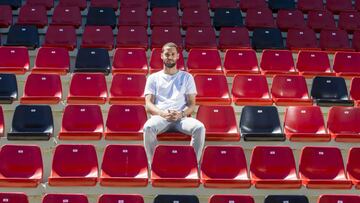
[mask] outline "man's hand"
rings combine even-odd
[[[169,110],[166,111],[165,109],[165,111],[161,111],[161,113],[159,115],[164,118],[168,121],[171,121],[172,113],[171,114]]]
[[[172,110],[168,110],[169,114],[170,114],[170,118],[168,119],[167,120],[171,122],[174,122],[182,118],[182,112],[180,111]]]

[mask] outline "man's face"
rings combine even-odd
[[[176,66],[176,63],[179,58],[179,54],[176,49],[177,48],[171,47],[164,47],[164,49],[161,55],[161,59],[162,59],[165,66],[165,67],[170,68],[172,68]]]

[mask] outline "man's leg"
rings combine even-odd
[[[144,125],[143,131],[144,133],[143,135],[144,145],[147,155],[149,162],[151,162],[157,142],[157,134],[166,131],[169,127],[171,123],[167,121],[163,117],[156,115],[155,116],[151,116]]]
[[[188,117],[186,117],[177,122],[175,126],[177,130],[185,134],[191,135],[192,137],[190,145],[193,146],[194,150],[195,150],[198,162],[200,161],[202,155],[202,151],[204,146],[205,140],[205,131],[206,131],[204,126],[201,122],[194,118]]]

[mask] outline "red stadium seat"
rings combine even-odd
[[[29,68],[30,61],[28,51],[29,50],[25,47],[0,47],[0,73],[7,73],[24,74]]]
[[[0,28],[7,28],[11,25],[12,25],[13,20],[12,19],[12,10],[10,6],[6,5],[0,5],[0,11],[2,14],[0,17]]]
[[[178,27],[173,26],[171,27],[161,27],[155,26],[157,27],[153,27],[152,31],[151,40],[151,49],[156,48],[162,48],[162,46],[168,42],[172,42],[176,44],[180,51],[183,47],[182,37],[181,35],[180,28]]]
[[[360,64],[360,53],[354,52],[336,52],[334,56],[333,71],[339,76],[347,77],[360,76],[360,69],[358,68]]]
[[[244,152],[242,148],[238,146],[207,146],[204,150],[201,163],[201,181],[204,185],[204,187],[217,188],[250,188],[251,183],[248,177],[247,169],[246,160]]]
[[[147,74],[148,72],[148,66],[147,61],[146,52],[144,49],[140,48],[117,48],[115,51],[114,57],[112,65],[112,72],[113,74],[120,73],[136,73]]]
[[[356,51],[360,51],[360,30],[358,30],[353,33],[352,46],[355,50],[356,48]],[[360,0],[359,1],[360,3]]]
[[[65,75],[68,71],[69,73],[70,64],[70,60],[69,51],[64,48],[42,47],[38,49],[38,52],[35,59],[35,63],[33,69],[32,68],[32,73],[47,73]]]
[[[61,101],[62,97],[62,86],[60,76],[56,74],[38,74],[30,74],[27,78],[24,87],[24,92],[19,103],[24,104],[57,104]]]
[[[89,203],[86,195],[84,194],[47,194],[43,197],[42,202],[43,203],[63,203],[67,202],[72,203],[70,202],[83,203]]]
[[[235,112],[232,106],[199,106],[196,118],[203,123],[206,129],[206,140],[227,141],[240,141],[240,136],[236,121]]]
[[[305,13],[307,13],[309,11],[323,10],[324,8],[323,1],[321,0],[298,0],[297,8]]]
[[[241,0],[239,3],[239,7],[240,5],[241,10],[246,11],[249,9],[260,8],[264,7],[268,7],[268,5],[267,5],[265,0]]]
[[[299,175],[303,185],[308,188],[315,189],[351,189],[351,181],[347,179],[345,174],[344,165],[342,157],[341,152],[338,148],[334,147],[304,147],[301,152],[299,168]]]
[[[350,0],[344,0],[340,1],[336,0],[327,0],[326,3],[326,8],[330,11],[336,14],[337,14],[344,11],[351,11],[353,10],[352,5],[352,1]]]
[[[148,23],[147,14],[146,10],[143,9],[145,8],[139,7],[129,7],[131,8],[125,7],[121,7],[120,12],[120,14],[118,20],[118,25],[121,26],[142,26],[147,27]]]
[[[1,106],[0,107],[0,137],[4,136],[5,123],[4,118],[3,110]]]
[[[108,7],[115,9],[113,10],[117,10],[118,8],[118,0],[91,0],[90,6],[93,7],[101,7],[110,8]]]
[[[60,6],[61,4],[60,2],[60,5],[55,8],[53,14],[52,19],[52,23],[50,24],[57,25],[68,25],[73,26],[77,28],[81,26],[82,22],[82,19],[80,9],[79,7],[69,6]],[[75,2],[72,0],[71,0],[71,1]]]
[[[296,63],[296,67],[300,74],[306,77],[321,76],[319,75],[330,76],[335,74],[331,71],[329,58],[327,53],[322,51],[309,51],[303,50],[298,53],[298,55]]]
[[[144,203],[144,200],[142,196],[140,195],[116,194],[104,194],[100,196],[97,203],[112,203],[123,202],[140,203]]]
[[[356,106],[360,106],[360,77],[354,77],[353,79],[352,77],[350,88],[350,95],[352,100],[354,100]]]
[[[355,0],[355,5],[354,6],[356,10],[360,11],[360,1],[359,0]]]
[[[260,69],[263,74],[268,74],[270,75],[275,74],[292,74],[296,73],[296,71],[293,59],[292,52],[288,50],[263,50],[260,63]]]
[[[324,29],[336,29],[336,26],[332,13],[326,10],[320,10],[316,11],[309,11],[308,15],[307,24],[310,28],[317,32],[319,32]]]
[[[197,104],[202,105],[229,105],[231,104],[231,100],[228,89],[227,81],[225,76],[223,75],[211,75],[199,74],[194,76],[194,78],[197,88],[197,93],[196,98]]]
[[[242,203],[255,203],[255,202],[252,196],[248,195],[212,195],[209,200],[209,203],[227,203],[231,202]]]
[[[347,168],[346,166],[347,171],[347,175],[352,182],[355,186],[356,189],[360,189],[360,174],[359,172],[360,166],[359,162],[360,148],[356,147],[354,147],[350,149],[347,162]]]
[[[180,18],[176,7],[170,7],[166,8],[158,7],[152,9],[152,13],[150,19],[150,26],[151,28],[155,26],[164,26],[166,27],[175,26],[179,27],[180,25]]]
[[[352,32],[360,29],[360,13],[355,11],[350,11],[348,12],[341,12],[339,15],[338,27],[341,29],[345,30],[348,32]]]
[[[306,28],[306,26],[303,14],[301,11],[297,10],[279,10],[278,12],[276,21],[278,28],[284,31],[286,31],[289,29],[302,29]]]
[[[284,132],[287,138],[291,141],[305,141],[305,142],[309,141],[313,142],[318,141],[330,141],[330,134],[328,134],[325,125],[322,112],[320,107],[316,106],[311,106],[307,107],[303,106],[292,106],[286,108],[284,119]]]
[[[151,181],[153,187],[198,187],[200,183],[198,173],[198,167],[195,152],[192,146],[174,146],[158,145],[155,150],[152,162],[151,173]]]
[[[286,106],[288,105],[295,106],[299,105],[304,106],[312,105],[313,102],[311,98],[309,97],[308,90],[305,78],[303,76],[293,75],[274,75],[271,90],[271,96],[274,102],[278,106]]]
[[[84,10],[87,6],[87,1],[85,0],[59,0],[59,6],[73,7],[77,7],[82,10]]]
[[[316,34],[312,29],[306,28],[304,29],[289,29],[287,35],[286,45],[288,49],[295,50],[320,50],[320,48],[318,48],[318,42],[317,44]]]
[[[219,8],[236,8],[238,7],[237,4],[236,0],[210,0],[209,6],[210,4],[210,9],[213,10]]]
[[[147,49],[148,47],[148,39],[147,30],[142,26],[120,26],[118,29],[118,34],[116,40],[116,47],[119,48],[119,47],[124,48],[142,48]]]
[[[251,30],[255,28],[266,28],[270,27],[271,28],[276,27],[273,17],[272,12],[269,8],[263,7],[258,8],[248,9],[246,15],[245,24],[247,28]]]
[[[251,49],[249,34],[248,30],[244,27],[222,27],[220,31],[219,40],[219,49],[223,50],[230,49]]]
[[[269,93],[268,84],[265,76],[261,75],[236,75],[234,78],[232,88],[232,96],[233,102],[237,105],[272,105],[272,100]],[[252,88],[255,87],[257,88]]]
[[[337,141],[342,142],[359,142],[360,140],[360,127],[357,123],[359,122],[360,114],[360,109],[356,107],[343,107],[337,106],[339,107],[333,107],[329,109],[328,116],[327,125],[329,132],[333,138]]]
[[[163,62],[161,58],[162,49],[160,48],[156,48],[152,49],[149,65],[150,67],[150,73],[153,73],[159,71],[163,69]],[[177,68],[180,70],[185,70],[184,60],[183,56],[182,51],[179,51],[179,58],[177,62]]]
[[[107,116],[105,135],[105,139],[110,140],[142,140],[143,136],[143,126],[147,120],[147,116],[145,108],[143,105],[112,105],[109,110],[108,117]]]
[[[197,1],[189,0],[180,0],[180,6],[181,10],[184,10],[188,8],[204,8],[208,9],[208,1],[206,0],[195,0]]]
[[[120,8],[143,8],[145,10],[149,9],[148,8],[148,0],[122,0],[120,3]]]
[[[72,104],[104,104],[107,99],[107,91],[106,82],[104,74],[100,73],[75,73],[72,77],[70,82],[69,89],[69,93],[67,99],[67,103]]]
[[[205,8],[186,8],[183,10],[182,21],[182,25],[183,29],[187,29],[189,27],[212,27],[211,20],[208,8],[207,7]],[[198,2],[196,1],[191,1],[194,2]]]
[[[225,52],[224,61],[224,71],[227,77],[228,76],[233,76],[236,74],[243,74],[252,73],[254,74],[259,73],[259,69],[257,60],[256,53],[254,50],[250,49],[239,50],[233,49],[229,49]]]
[[[37,5],[39,6],[31,5],[25,5],[20,8],[17,24],[30,25],[34,25],[39,28],[43,28],[44,27],[48,24],[48,20],[46,12],[46,8],[43,6]]]
[[[358,195],[339,195],[332,194],[328,195],[320,195],[318,199],[317,203],[341,203],[339,202],[348,203],[355,203],[360,201],[360,196]]]
[[[329,52],[336,51],[351,51],[354,49],[350,47],[350,44],[348,36],[346,31],[344,30],[322,30],[320,34],[320,48],[322,48],[324,50],[331,51]]]
[[[0,187],[37,187],[40,183],[42,179],[43,175],[43,165],[41,151],[38,146],[30,145],[3,145],[0,149],[0,163],[1,161],[0,169]]]
[[[45,47],[61,47],[69,49],[67,50],[72,50],[76,48],[77,44],[77,40],[76,31],[74,27],[72,26],[66,26],[50,25],[47,30],[45,37],[45,41],[43,45]],[[60,39],[59,36],[63,36]]]
[[[64,110],[61,128],[59,134],[59,139],[64,140],[97,140],[101,139],[104,129],[102,113],[100,107],[96,105],[67,105]]]
[[[223,72],[221,68],[221,60],[220,55],[217,49],[193,49],[188,52],[187,68],[189,72],[194,74],[197,73],[219,74],[223,74]]]
[[[213,27],[188,27],[187,30],[185,40],[185,49],[189,51],[191,49],[196,48],[200,48],[213,49],[217,48],[215,31]]]
[[[82,37],[82,42],[81,47],[90,48],[102,48],[106,49],[111,50],[114,48],[114,37],[112,29],[110,26],[85,26],[85,28]]]
[[[61,144],[56,146],[55,151],[53,156],[51,173],[48,179],[49,186],[95,186],[97,181],[98,175],[98,164],[96,152],[94,145],[83,144],[79,145],[71,144]]]
[[[292,151],[290,147],[276,146],[277,147],[265,146],[256,146],[252,152],[250,166],[250,177],[252,182],[256,188],[267,188],[265,189],[274,188],[301,188],[301,182],[298,178],[296,173],[296,169],[295,160]]]
[[[25,203],[29,203],[28,197],[27,197],[26,193],[14,192],[8,193],[10,192],[1,192],[0,195],[0,202],[4,203],[8,202]]]
[[[42,6],[46,7],[47,10],[49,10],[54,7],[54,0],[27,0],[26,3],[26,5],[37,6]]]
[[[145,101],[144,96],[144,90],[146,82],[146,76],[142,74],[129,74],[123,73],[125,74],[118,74],[114,75],[112,81],[110,89],[110,95],[109,100],[110,104],[144,104]]]
[[[127,186],[125,187],[134,186],[147,186],[148,182],[148,162],[147,158],[146,153],[143,146],[139,145],[108,145],[105,149],[103,157],[103,161],[101,167],[101,174],[99,179],[101,186]]]

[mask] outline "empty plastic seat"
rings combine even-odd
[[[148,66],[147,61],[146,52],[144,49],[140,48],[117,48],[115,51],[112,67],[112,72],[113,74],[120,73],[138,73],[147,74],[148,72]]]
[[[149,65],[150,67],[150,73],[156,72],[162,70],[163,68],[163,61],[161,58],[162,49],[160,48],[156,48],[152,49]],[[179,58],[177,62],[177,69],[181,70],[185,70],[184,59],[182,52],[183,51],[179,51]]]
[[[248,195],[212,195],[209,200],[209,203],[228,203],[229,201],[234,202],[252,203],[254,203],[255,202],[252,196]]]
[[[284,47],[282,36],[280,30],[276,28],[256,28],[258,29],[254,29],[253,33],[252,46],[255,49],[283,49]]]
[[[326,8],[330,11],[337,14],[343,11],[351,11],[353,10],[352,5],[352,1],[350,0],[345,0],[341,1],[335,0],[327,0],[326,3]]]
[[[312,29],[306,28],[304,29],[289,29],[287,33],[287,37],[286,44],[287,48],[293,50],[307,50],[305,49],[314,50],[319,50],[317,41],[316,34]]]
[[[174,146],[158,145],[155,150],[152,162],[151,173],[151,181],[153,187],[198,187],[200,183],[198,173],[198,167],[195,152],[193,146]]]
[[[187,68],[190,73],[215,73],[222,74],[223,72],[221,68],[221,60],[220,55],[217,49],[193,49],[188,52]]]
[[[251,49],[249,34],[248,30],[244,27],[236,27],[232,28],[228,27],[224,27],[220,29],[219,42],[219,46],[218,44],[219,49],[223,50],[230,49]]]
[[[64,1],[65,0],[61,0],[59,4],[54,10],[51,24],[56,25],[68,25],[73,26],[77,28],[81,26],[82,22],[81,11],[80,13],[80,8],[75,6],[60,6],[62,1]],[[75,1],[71,0],[69,1],[71,1],[75,3]]]
[[[238,8],[218,8],[214,10],[214,16],[213,23],[214,27],[218,30],[223,27],[239,27],[243,26],[242,14],[240,9]]]
[[[12,125],[10,130],[7,134],[8,140],[49,140],[50,136],[52,136],[54,130],[54,126],[52,112],[51,107],[46,105],[20,105],[16,106],[12,121]]]
[[[120,14],[118,20],[118,25],[121,26],[142,26],[147,27],[148,23],[147,14],[146,10],[143,9],[145,8],[137,7],[129,7],[131,8],[125,7],[121,7],[120,12]]]
[[[87,16],[86,21],[86,25],[101,26],[109,26],[113,28],[115,28],[116,24],[116,17],[115,12],[112,8],[100,7],[89,7]]]
[[[223,188],[250,188],[251,183],[248,177],[246,161],[245,155],[243,149],[239,146],[207,146],[204,150],[202,158],[201,166],[201,181],[204,185],[204,187]]]
[[[0,17],[0,28],[5,28],[9,27],[12,23],[13,22],[12,17],[12,10],[10,6],[6,5],[0,5],[0,11],[2,14]]]
[[[311,97],[313,98],[317,105],[322,106],[331,106],[335,105],[346,106],[353,106],[353,101],[349,100],[347,90],[346,84],[344,78],[338,77],[324,77],[318,76],[313,79],[313,81],[311,91]]]
[[[250,177],[252,182],[256,188],[301,188],[301,180],[299,180],[296,171],[296,166],[294,157],[292,151],[291,147],[279,146],[256,146],[252,152],[250,166]]]
[[[47,194],[43,197],[42,202],[43,203],[54,203],[69,202],[84,203],[88,203],[88,200],[86,195],[84,194]]]
[[[330,134],[335,141],[344,142],[359,142],[360,140],[360,127],[356,124],[359,122],[360,114],[360,109],[355,107],[333,107],[329,109],[328,115],[327,126]]]
[[[214,75],[198,74],[194,76],[194,78],[197,88],[197,93],[196,98],[197,104],[202,105],[229,105],[231,104],[231,100],[228,89],[227,81],[225,76],[223,75]]]
[[[85,0],[59,0],[59,4],[57,5],[61,6],[76,7],[77,7],[82,10],[84,10],[87,6],[87,1]]]
[[[300,106],[308,105],[312,105],[312,99],[310,99],[305,78],[302,76],[298,76],[274,75],[273,80],[271,88],[271,96],[275,104],[279,106],[284,105],[302,105]]]
[[[1,164],[0,169],[0,187],[37,187],[40,182],[41,182],[43,174],[43,167],[41,151],[39,147],[34,145],[5,145],[0,148],[0,160]],[[8,202],[1,199],[0,199],[0,202]]]
[[[350,88],[350,93],[351,99],[355,101],[356,106],[360,106],[360,78],[358,77],[354,77],[353,79],[352,77]]]
[[[241,134],[244,138],[245,141],[285,141],[285,136],[282,131],[279,118],[278,112],[276,106],[245,106],[242,110],[240,121],[240,128]]]
[[[356,51],[359,51],[360,49],[360,30],[358,30],[353,33],[352,46],[355,50],[356,48]]]
[[[223,140],[232,141],[236,141],[240,140],[240,136],[236,121],[235,112],[232,106],[199,106],[196,118],[203,123],[206,129],[206,140],[210,140],[225,141]],[[219,118],[216,120],[213,118]]]
[[[345,30],[348,32],[352,32],[360,29],[360,13],[355,11],[349,11],[347,12],[341,12],[339,15],[338,27],[341,29]]]
[[[165,0],[167,1],[161,0],[151,0],[150,3],[150,7],[151,9],[161,7],[161,8],[166,7],[173,7],[177,8],[178,6],[178,0]]]
[[[199,0],[195,1],[189,0],[180,0],[180,6],[181,10],[183,10],[189,8],[208,8],[208,1],[206,0]]]
[[[48,182],[50,186],[95,186],[97,181],[98,175],[98,164],[96,152],[94,145],[82,144],[77,145],[73,144],[61,144],[56,146],[53,157],[52,162],[52,166],[50,175],[48,178]]]
[[[239,2],[239,8],[240,6],[241,10],[246,11],[249,9],[265,7],[268,7],[267,2],[266,4],[265,0],[243,0]]]
[[[99,180],[102,186],[127,186],[125,187],[134,186],[147,186],[148,182],[148,162],[145,150],[143,146],[139,145],[108,145],[105,149],[103,157],[103,161],[101,167],[101,172]]]
[[[23,95],[20,100],[20,103],[25,104],[56,104],[60,102],[62,98],[62,88],[60,76],[56,74],[38,74],[29,74],[25,82]]]
[[[53,8],[54,4],[54,0],[28,0],[27,2],[26,0],[26,5],[34,5],[39,6],[37,5],[44,6],[47,10],[51,10],[49,9]]]
[[[320,107],[314,106],[307,107],[303,106],[292,106],[286,108],[284,119],[284,132],[287,138],[291,141],[312,141],[310,142],[319,141],[330,141],[330,134],[328,134],[325,125],[322,112]]]
[[[151,28],[155,26],[180,26],[180,18],[176,7],[157,7],[159,8],[154,8],[152,9],[152,13],[150,19],[150,26]]]
[[[274,11],[276,11],[282,9],[290,10],[295,9],[295,1],[293,0],[269,0],[268,5],[269,3],[269,8],[273,10]]]
[[[93,7],[103,7],[107,8],[109,7],[116,11],[118,8],[118,1],[116,0],[91,0],[90,6]]]
[[[358,68],[360,64],[360,53],[354,52],[336,52],[334,56],[333,69],[335,73],[339,76],[348,77],[360,76],[360,69]]]
[[[4,203],[6,202],[10,202],[25,203],[29,203],[27,195],[24,193],[16,192],[18,193],[13,192],[9,193],[10,192],[3,192],[1,193],[0,194],[0,202]]]
[[[13,74],[0,74],[0,103],[3,104],[10,104],[15,100],[16,100],[18,96],[18,92],[16,76]]]
[[[298,54],[296,63],[296,67],[299,73],[305,77],[309,76],[326,75],[335,75],[331,71],[329,58],[327,53],[326,52],[318,51],[311,51],[301,50]]]
[[[309,203],[307,196],[303,195],[269,195],[265,198],[264,203],[281,203],[285,201],[291,203]]]
[[[120,3],[120,9],[123,8],[141,8],[145,10],[149,9],[148,8],[148,0],[122,0]]]
[[[146,82],[146,76],[141,74],[129,74],[123,73],[125,74],[118,74],[114,75],[112,81],[110,89],[110,93],[109,102],[112,104],[144,104],[145,99],[144,98],[144,90]]]
[[[4,132],[5,124],[3,110],[1,106],[0,107],[0,137],[4,136]]]
[[[360,201],[360,196],[356,195],[336,195],[330,194],[332,195],[320,195],[318,199],[318,203],[333,203],[341,201],[339,202],[351,203],[355,203],[359,201]]]
[[[110,140],[142,140],[143,136],[143,126],[147,120],[147,116],[145,108],[143,105],[112,105],[109,110],[108,117],[107,116],[105,135],[105,139]]]
[[[344,30],[322,30],[320,34],[320,48],[324,49],[322,50],[333,51],[350,51],[354,49],[350,47],[350,44],[348,36],[346,31]]]
[[[209,5],[211,10],[214,10],[218,8],[236,8],[238,7],[237,4],[236,0],[210,0]]]
[[[326,10],[319,10],[317,11],[309,11],[308,15],[307,22],[308,27],[312,29],[317,32],[319,32],[324,29],[336,29],[336,26],[332,13]]]
[[[268,84],[265,76],[261,75],[236,75],[234,78],[232,88],[232,96],[233,102],[237,105],[272,105],[272,100],[269,93]],[[252,88],[255,87],[257,88]]]
[[[62,47],[71,50],[75,49],[77,46],[77,40],[76,31],[74,27],[72,26],[50,25],[47,30],[45,37],[45,41],[43,45],[45,47]],[[59,36],[63,36],[60,39]]]
[[[212,27],[211,20],[208,8],[207,7],[205,8],[186,8],[183,10],[182,21],[182,25],[183,29],[187,29],[189,27]],[[194,2],[198,2],[196,1],[191,1]]]
[[[0,47],[0,72],[3,73],[8,73],[23,74],[28,70],[29,70],[30,61],[28,51],[25,47]]]
[[[250,73],[255,73],[253,74],[259,73],[259,69],[256,54],[257,53],[253,50],[249,49],[239,50],[233,49],[229,49],[225,52],[224,61],[224,71],[227,77],[228,76],[234,76],[235,74]]]
[[[183,46],[183,42],[180,30],[180,28],[178,27],[172,26],[174,27],[153,27],[152,31],[151,40],[151,49],[156,48],[162,48],[162,46],[168,42],[172,42],[176,44],[177,45],[179,50],[181,50]]]
[[[286,31],[289,29],[302,29],[306,28],[306,26],[303,14],[301,11],[297,10],[279,10],[277,14],[276,22],[279,29]]]
[[[195,48],[217,48],[215,30],[211,27],[188,27],[187,30],[185,40],[185,46],[186,50],[189,50]]]
[[[36,56],[34,66],[32,70],[32,73],[46,73],[59,74],[63,75],[68,73],[69,72],[70,64],[70,60],[69,51],[64,48],[46,47],[43,47],[39,48]]]
[[[297,8],[305,13],[307,13],[309,11],[323,10],[324,8],[323,1],[321,0],[298,0],[297,4]]]
[[[355,0],[354,8],[359,11],[360,9],[360,1],[359,0]]]
[[[120,201],[120,202],[124,201],[122,202],[140,203],[144,203],[144,200],[142,196],[140,195],[116,194],[104,194],[100,196],[98,200],[98,203],[116,203]]]
[[[17,23],[19,24],[28,25],[34,25],[39,28],[43,28],[44,27],[48,24],[48,20],[46,12],[46,8],[43,6],[37,5],[39,6],[31,5],[24,5],[20,10]]]
[[[116,40],[116,47],[129,48],[142,48],[147,49],[148,47],[148,37],[146,28],[142,26],[120,26],[118,29],[118,34]]]
[[[79,48],[78,51],[76,58],[75,69],[74,67],[74,72],[100,72],[106,74],[107,74],[111,71],[110,58],[108,51],[106,49],[98,48]]]
[[[338,148],[334,147],[304,147],[301,152],[300,158],[299,169],[299,175],[303,185],[308,188],[327,189],[350,189],[352,185],[351,186],[351,181],[347,179],[345,174],[344,165],[342,157],[341,152]]]
[[[271,28],[276,27],[273,17],[272,12],[270,9],[263,7],[259,7],[261,8],[257,8],[249,9],[247,10],[246,15],[245,24],[248,29],[263,28]]]
[[[264,74],[294,74],[296,71],[292,55],[292,52],[288,50],[263,50],[260,63],[261,72]]]
[[[21,7],[22,3],[22,0],[0,0],[0,5],[7,5],[11,6],[13,10],[17,9],[17,8]]]
[[[199,200],[197,196],[193,195],[157,195],[154,200],[154,203],[171,203],[175,201],[181,203],[199,203]]]
[[[359,174],[360,165],[358,159],[358,158],[360,154],[360,148],[354,147],[350,149],[347,162],[347,168],[346,166],[347,171],[347,175],[348,177],[352,182],[355,186],[356,190],[360,188],[360,172]]]
[[[104,75],[100,73],[75,73],[72,77],[70,82],[69,89],[69,93],[67,99],[67,103],[74,104],[104,104],[107,99],[107,91],[106,80]]]
[[[67,105],[64,110],[62,120],[61,128],[59,134],[59,139],[64,140],[97,140],[101,139],[104,130],[103,119],[101,110],[100,106],[94,105]]]
[[[110,26],[85,26],[85,28],[82,37],[82,42],[81,47],[90,48],[103,48],[105,49],[112,50],[114,46],[114,37],[113,32]]]
[[[39,42],[38,29],[33,25],[23,25],[15,24],[10,27],[7,37],[6,45],[9,46],[24,46],[29,48],[30,49],[34,49],[38,47],[39,47]]]

